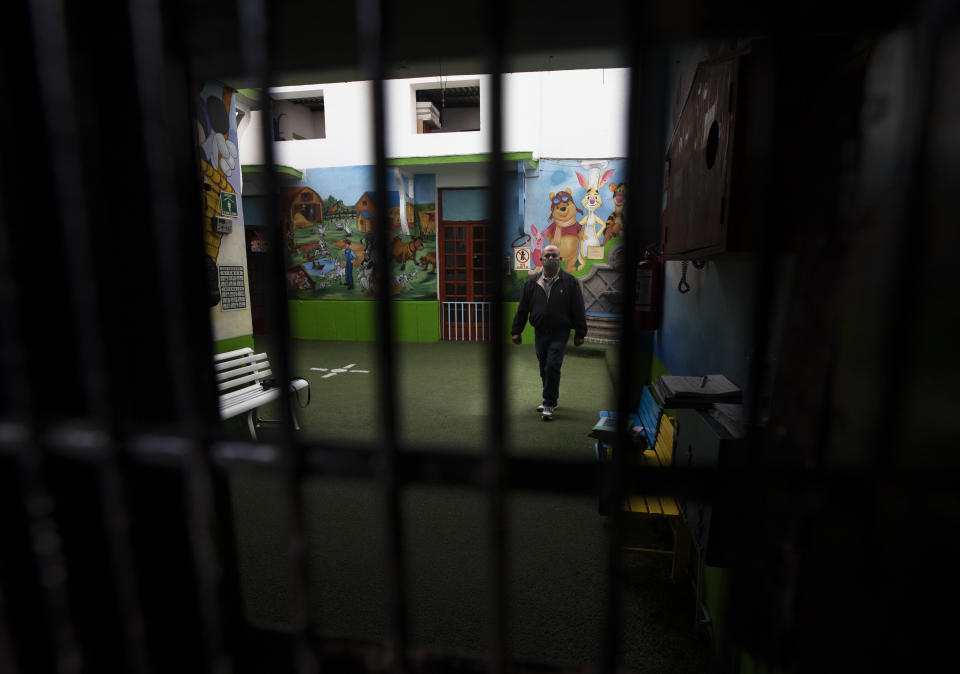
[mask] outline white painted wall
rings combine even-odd
[[[504,152],[532,152],[534,157],[579,158],[614,158],[626,156],[629,77],[629,69],[594,69],[506,74],[504,85]],[[301,169],[336,166],[369,165],[375,162],[372,133],[372,90],[370,82],[340,82],[313,86],[281,87],[270,91],[274,97],[295,97],[323,91],[326,138],[275,143],[275,162]],[[489,152],[490,108],[490,77],[485,75],[443,77],[444,86],[454,86],[462,82],[478,82],[481,90],[480,131],[417,135],[414,87],[439,86],[437,77],[385,81],[387,156],[392,158],[479,154]],[[263,154],[259,140],[259,126],[253,118],[240,139],[240,159],[242,164],[263,164]]]

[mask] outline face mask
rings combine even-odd
[[[559,269],[560,264],[560,260],[555,258],[545,258],[543,261],[543,268],[545,272],[548,276],[553,276]]]

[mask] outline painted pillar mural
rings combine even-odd
[[[211,82],[203,85],[198,93],[195,129],[200,158],[199,172],[203,189],[201,198],[203,237],[205,250],[210,260],[208,264],[219,290],[219,302],[215,305],[211,315],[214,338],[218,340],[252,334],[248,272],[244,230],[241,168],[239,160],[236,109],[233,90],[219,83]]]
[[[387,184],[398,188],[386,193],[387,218],[390,232],[386,251],[375,250],[374,221],[375,215],[374,166],[343,167],[308,169],[300,185],[285,187],[281,192],[282,219],[286,247],[288,295],[292,299],[362,300],[375,298],[380,283],[373,275],[376,256],[384,253],[392,258],[391,273],[386,281],[390,295],[402,300],[436,299],[436,251],[435,178],[402,174],[391,169]]]
[[[232,98],[233,90],[218,84],[206,84],[199,94],[198,115],[196,122],[197,140],[201,151],[200,168],[204,190],[204,215],[203,220],[205,248],[214,262],[218,261],[223,234],[217,231],[215,218],[219,216],[236,216],[239,208],[239,194],[241,190],[238,151],[235,107]],[[223,212],[224,200],[227,206],[233,205],[233,211]],[[221,197],[221,193],[234,196],[231,201],[229,196]]]

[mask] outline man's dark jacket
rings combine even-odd
[[[529,321],[538,334],[567,332],[571,329],[575,330],[575,337],[584,337],[587,332],[583,297],[579,282],[569,273],[559,269],[559,277],[554,281],[548,302],[546,293],[539,283],[541,272],[527,281],[524,286],[520,302],[514,318],[511,333],[515,335],[521,335],[529,313]]]

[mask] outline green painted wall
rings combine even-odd
[[[650,384],[660,376],[666,375],[670,376],[671,373],[655,354],[651,352],[650,357]]]
[[[377,303],[368,301],[317,301],[293,300],[288,303],[292,338],[300,339],[346,341],[375,341],[377,333],[376,316]],[[394,328],[397,341],[408,342],[439,342],[439,310],[437,301],[403,301],[393,303],[395,324]]]
[[[289,306],[291,336],[296,339],[347,341],[372,341],[376,339],[376,302],[291,300]],[[436,342],[440,340],[438,301],[403,301],[394,303],[395,331],[397,342]],[[504,340],[510,342],[510,329],[518,302],[505,302],[503,306]],[[522,334],[522,343],[534,344],[534,333],[532,328],[528,323]]]
[[[238,349],[247,347],[251,348],[255,348],[254,339],[252,334],[248,335],[243,335],[226,339],[214,341],[214,353],[217,354]]]

